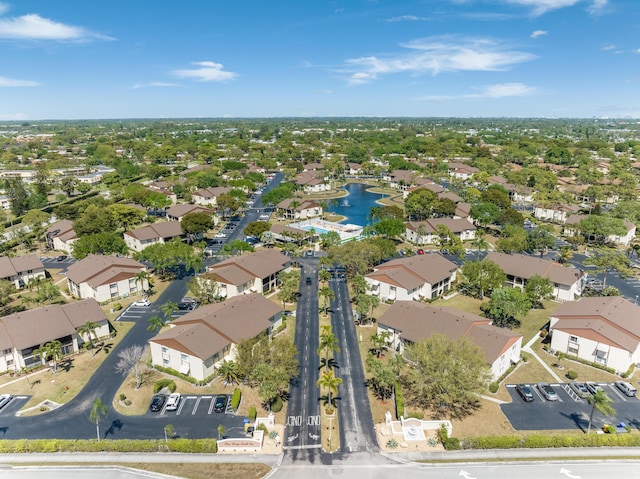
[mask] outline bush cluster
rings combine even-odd
[[[153,389],[154,393],[157,393],[164,388],[168,388],[171,393],[175,392],[176,390],[176,385],[174,381],[170,379],[161,379],[154,384],[154,388]]]
[[[282,400],[278,395],[271,405],[271,411],[275,413],[277,413],[281,411],[283,407],[283,402]]]

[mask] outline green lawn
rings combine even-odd
[[[544,309],[532,309],[528,314],[521,322],[521,326],[513,331],[522,334],[523,338],[523,344],[525,344],[533,337],[538,334],[540,330],[549,320],[549,314],[560,304],[550,301],[543,301]],[[480,309],[481,301],[477,299],[466,296],[462,294],[458,294],[452,298],[445,300],[439,300],[434,303],[434,306],[446,306],[482,316],[485,316]],[[488,301],[487,297],[484,301]]]

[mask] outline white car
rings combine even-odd
[[[181,397],[180,393],[171,393],[168,397],[168,398],[165,409],[168,411],[172,411],[177,409],[179,405],[181,398]]]
[[[151,303],[148,299],[144,298],[136,301],[132,303],[132,306],[139,307],[147,307],[151,305]]]
[[[5,405],[11,401],[11,395],[7,394],[4,394],[0,395],[0,409],[4,407]]]

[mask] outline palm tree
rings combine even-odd
[[[337,361],[333,358],[325,359],[327,358],[322,358],[321,357],[320,362],[319,370],[323,368],[328,372],[334,368],[339,369],[339,367]]]
[[[318,277],[320,281],[326,284],[330,279],[331,277],[331,273],[328,271],[324,269],[320,269],[318,272]]]
[[[175,430],[174,426],[172,424],[168,424],[164,426],[165,442],[168,442],[168,438],[174,438],[176,433]]]
[[[225,385],[232,385],[239,382],[239,376],[237,364],[233,361],[224,360],[216,369],[217,374],[221,377]]]
[[[573,252],[571,247],[563,247],[559,249],[558,261],[561,263],[565,263],[569,261],[573,256]]]
[[[57,373],[57,366],[58,362],[62,357],[63,353],[62,348],[62,343],[57,340],[53,340],[45,345],[48,351],[48,353],[51,357],[53,361],[53,370],[54,374]]]
[[[339,342],[336,336],[331,333],[331,327],[326,325],[321,333],[319,342],[318,353],[324,351],[325,355],[325,359],[328,360],[330,351],[335,352],[341,351],[338,345]]]
[[[327,311],[327,305],[328,299],[335,299],[335,294],[331,288],[327,286],[323,286],[319,291],[319,295],[324,299],[323,305],[324,313],[323,313],[326,317]]]
[[[592,425],[592,421],[594,414],[595,410],[597,410],[602,414],[606,416],[610,416],[615,414],[615,409],[611,405],[613,401],[606,393],[603,389],[598,388],[595,393],[587,398],[587,402],[592,405],[592,409],[590,414],[588,427],[587,434],[589,434]]]
[[[166,321],[171,321],[172,319],[172,314],[177,311],[179,310],[177,302],[169,301],[168,302],[161,306],[160,309],[163,313]]]
[[[224,437],[225,432],[226,434],[226,429],[224,425],[222,424],[220,424],[217,428],[218,436],[218,440],[219,440]]]
[[[163,328],[166,324],[166,323],[165,319],[157,315],[154,315],[148,319],[148,325],[147,330],[150,331],[158,331]]]
[[[100,421],[102,417],[107,415],[108,409],[106,405],[102,401],[100,398],[96,398],[93,403],[92,409],[89,415],[89,420],[97,425],[96,426],[97,440],[100,441],[100,432],[99,427]]]
[[[96,330],[100,327],[98,324],[89,320],[87,320],[83,326],[77,328],[77,332],[81,335],[87,337],[91,348],[92,350],[94,346],[93,344],[92,335],[95,336],[96,341],[98,339]]]
[[[39,356],[43,365],[47,363],[46,362],[49,356],[49,352],[47,347],[45,346],[47,345],[39,345],[41,346],[37,348],[32,351],[33,356]]]
[[[140,290],[144,292],[144,288],[145,280],[149,285],[150,275],[146,270],[141,270],[140,272],[136,273],[134,277],[135,279],[135,284],[140,284]]]
[[[327,390],[332,391],[337,394],[338,388],[343,382],[342,378],[338,377],[335,377],[332,371],[323,373],[317,382],[318,386]]]
[[[331,391],[328,391],[327,394],[323,395],[319,398],[325,408],[326,414],[332,414],[333,410],[337,408],[337,402],[340,398],[333,395]]]

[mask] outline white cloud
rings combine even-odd
[[[0,2],[0,15],[4,15],[10,9],[10,5],[6,3],[2,2]]]
[[[180,86],[179,84],[164,82],[160,82],[155,81],[151,82],[141,82],[137,83],[132,86],[133,89],[137,89],[151,87],[176,87]]]
[[[219,82],[232,80],[238,76],[237,73],[222,70],[224,65],[209,61],[192,63],[200,68],[188,69],[181,69],[172,71],[171,74],[180,78],[185,78],[203,82],[210,82],[212,81]]]
[[[640,48],[639,48],[635,50],[635,53],[640,54]]]
[[[580,3],[588,3],[587,11],[591,14],[599,14],[607,5],[609,0],[505,0],[507,3],[520,5],[533,8],[532,13],[535,17],[546,13],[550,11],[573,6]]]
[[[616,45],[612,44],[607,44],[600,47],[601,51],[609,51],[616,50]]]
[[[322,90],[317,90],[317,94],[318,93],[326,95],[330,95],[334,93],[334,91],[330,89],[320,89]]]
[[[386,22],[395,23],[393,22],[415,21],[425,21],[429,19],[425,17],[420,17],[413,15],[402,15],[400,16],[392,17],[385,20]]]
[[[534,39],[542,36],[546,36],[548,33],[547,31],[543,30],[536,30],[529,36]]]
[[[464,38],[452,36],[432,37],[413,41],[403,45],[408,51],[380,57],[370,56],[346,60],[348,80],[352,84],[362,84],[376,79],[382,75],[398,73],[422,74],[426,73],[437,74],[443,72],[472,71],[496,71],[505,70],[515,64],[532,60],[536,57],[529,53],[513,50],[492,40],[484,38]]]
[[[42,17],[37,14],[28,14],[18,17],[0,18],[0,39],[7,39],[30,40],[75,40],[77,41],[95,38],[102,39],[111,39],[108,37],[92,33],[81,27],[71,26]]]
[[[419,99],[430,101],[447,101],[465,99],[472,99],[491,98],[496,99],[500,98],[526,96],[536,92],[538,88],[519,83],[503,83],[486,86],[480,89],[478,93],[472,93],[455,96],[448,96],[444,95],[440,96],[426,96]]]
[[[39,83],[33,81],[13,79],[0,76],[0,87],[34,87],[39,85]]]

